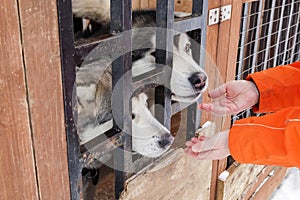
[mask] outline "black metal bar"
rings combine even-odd
[[[192,31],[191,35],[195,42],[192,42],[192,48],[193,56],[195,60],[200,66],[204,68],[205,60],[205,51],[204,51],[206,43],[206,29],[208,5],[208,0],[199,1],[195,0],[193,0],[193,5],[192,9],[193,15],[197,15],[196,16],[200,15],[203,18],[200,29],[194,30]],[[188,107],[187,112],[187,118],[190,120],[187,120],[187,130],[186,139],[189,140],[194,136],[196,129],[200,127],[201,115],[201,111],[197,109],[197,104],[202,101],[202,97],[197,101],[199,102],[194,103]]]
[[[130,99],[132,90],[131,87],[131,73],[126,73],[131,71],[131,52],[128,52],[118,58],[113,62],[112,67],[112,79],[113,89],[112,104],[114,119],[114,127],[118,127],[123,131],[124,135],[123,134],[124,139],[123,150],[118,150],[114,152],[115,176],[115,198],[119,199],[121,193],[124,189],[124,184],[129,174],[127,173],[128,165],[132,163],[132,157],[126,152],[131,152],[132,147],[131,140],[131,103]],[[111,33],[115,34],[121,32],[129,30],[132,28],[132,23],[131,0],[111,0]],[[132,49],[131,38],[131,34],[123,34],[122,37],[125,42],[125,46],[128,50]]]
[[[133,78],[133,85],[132,83],[133,91],[134,91],[142,86],[144,87],[150,85],[156,84],[158,85],[162,83],[166,83],[166,81],[165,80],[161,80],[165,73],[163,69],[159,68],[155,68],[154,70],[150,71]]]
[[[73,58],[74,50],[73,25],[73,19],[71,7],[71,0],[57,0],[58,8],[58,17],[60,42],[61,50],[61,56],[62,74],[64,99],[65,111],[65,116],[67,139],[68,160],[69,170],[70,186],[71,200],[80,200],[80,187],[82,163],[80,161],[81,156],[79,146],[79,140],[76,129],[77,113],[74,108],[76,104],[76,83],[75,64]]]
[[[131,1],[129,0],[111,0],[111,20],[112,18],[111,22],[110,27],[111,25],[111,33],[121,32],[123,31],[130,30],[132,27],[132,18],[131,5]]]
[[[192,15],[195,16],[201,15],[205,12],[202,11],[205,10],[207,11],[205,8],[203,0],[197,0],[193,0],[192,11]],[[204,0],[205,1],[207,0]]]
[[[97,153],[98,156],[101,156],[105,154],[114,150],[114,149],[119,147],[123,140],[122,139],[120,130],[116,130],[113,128],[104,133],[99,135],[95,138],[81,145],[81,152],[84,153],[88,152],[91,153]]]
[[[108,35],[104,35],[106,36],[102,36],[100,40],[98,37],[98,40],[92,41],[86,40],[83,42],[76,42],[75,40],[75,52],[74,57],[76,64],[80,64],[92,50],[95,50],[95,48],[99,48],[99,44],[100,45],[103,43],[109,43],[113,45],[116,43],[121,43],[120,38],[120,36],[116,35],[117,36]],[[97,52],[103,51],[103,49],[102,49]]]
[[[188,17],[180,18],[176,19],[174,27],[174,30],[178,32],[186,32],[201,28],[203,27],[206,22],[206,20],[203,16],[199,16],[193,17],[194,16],[190,16]]]
[[[156,67],[163,67],[164,69],[172,67],[173,53],[172,55],[173,50],[174,24],[174,0],[157,0],[156,7],[156,26],[158,27],[156,33],[156,64],[161,64]],[[157,109],[155,111],[155,116],[160,122],[164,124],[166,128],[170,129],[171,117],[171,102],[170,97],[171,95],[169,81],[168,84],[164,86],[160,86],[156,88],[155,95],[155,103],[161,105],[165,110]],[[170,80],[171,74],[171,70],[165,70],[163,79],[166,80]]]

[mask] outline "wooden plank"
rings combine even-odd
[[[180,12],[187,12],[191,13],[192,11],[192,1],[194,0],[177,0],[174,2],[175,6],[175,11]]]
[[[209,79],[208,89],[207,91],[203,96],[203,102],[210,102],[211,100],[212,99],[208,98],[207,92],[215,88],[219,85],[220,75],[219,71],[216,64],[217,62],[217,50],[218,40],[215,38],[218,38],[219,30],[219,24],[215,24],[217,25],[207,26],[206,41],[206,53],[205,66],[205,70],[208,75]],[[216,197],[217,182],[219,161],[213,161],[212,164],[211,187],[210,185],[210,199],[215,199]],[[222,121],[221,117],[215,115],[211,115],[211,114],[204,111],[202,113],[201,121],[202,119],[202,124],[206,121],[212,121],[216,123],[217,131],[219,131],[221,126]],[[218,7],[220,7],[220,1],[215,0],[213,1],[208,1],[208,10]]]
[[[208,44],[211,42],[214,44],[216,39],[217,43],[217,47],[215,50],[215,56],[214,54],[215,59],[212,59],[215,61],[216,65],[215,75],[209,76],[210,77],[214,77],[214,83],[210,84],[215,88],[220,85],[227,81],[227,67],[228,54],[225,52],[228,52],[230,34],[231,20],[228,20],[218,24],[218,36],[213,38],[208,31],[207,36],[212,37],[211,41],[206,43]],[[227,164],[227,159],[223,159],[214,162],[213,175],[212,179],[216,180],[220,173],[226,168]],[[221,118],[213,115],[212,119],[217,122],[216,123],[219,128],[218,132],[227,129],[230,127],[230,117],[225,117]],[[218,7],[232,4],[232,0],[222,0],[218,5],[217,2],[210,2],[209,9],[212,9]],[[212,180],[213,185],[211,193],[211,199],[215,199],[216,192],[217,188],[217,183]],[[217,25],[213,26],[217,27]]]
[[[231,19],[227,21],[221,22],[219,30],[219,34],[218,41],[218,54],[217,65],[220,71],[221,76],[225,82],[232,80],[234,80],[235,76],[236,63],[238,46],[241,11],[242,5],[241,1],[233,0],[222,0],[220,4],[224,6],[227,5],[232,5]],[[223,117],[222,122],[222,130],[230,129],[231,123],[231,117]],[[224,159],[219,161],[218,168],[218,175],[225,169],[227,164],[226,159]],[[227,54],[223,52],[229,53]]]
[[[149,0],[140,0],[140,9],[148,9],[149,7]]]
[[[254,183],[249,189],[245,191],[245,195],[241,198],[245,200],[250,199],[250,198],[253,194],[258,188],[261,184],[271,172],[273,169],[274,171],[274,166],[267,166],[257,177],[256,181]]]
[[[6,0],[2,0],[0,8],[0,55],[1,59],[0,72],[0,122],[0,170],[0,199],[4,200],[19,199],[38,199],[38,190],[35,175],[34,159],[31,134],[29,122],[28,107],[26,94],[25,79],[22,57],[22,52],[17,3],[16,1]]]
[[[237,0],[221,0],[221,6],[232,5],[231,20],[221,22],[219,29],[218,43],[217,56],[218,54],[217,61],[217,65],[221,75],[222,79],[225,83],[231,80],[234,80],[235,74],[237,54],[239,37],[240,20],[241,14],[242,2]],[[227,159],[223,159],[218,162],[217,176],[219,176],[221,172],[225,170],[227,166]],[[223,117],[222,122],[222,130],[229,129],[231,125],[231,117]],[[221,186],[217,183],[217,189],[219,191]],[[219,198],[218,193],[216,198]]]
[[[204,161],[196,160],[188,155],[186,155],[182,149],[177,149],[171,152],[158,162],[143,172],[141,172],[133,177],[126,181],[125,189],[122,195],[122,200],[158,199],[165,200],[171,199],[173,200],[192,199],[209,199],[209,188],[210,184],[209,179],[211,175],[209,172],[211,171],[211,161]]]
[[[148,0],[148,8],[156,8],[156,0]],[[144,0],[140,0],[142,1]]]
[[[228,168],[229,176],[224,180],[218,180],[218,194],[216,199],[220,200],[235,199],[239,199],[243,195],[245,190],[255,182],[257,177],[262,171],[262,170],[266,167],[262,165],[242,164],[240,165],[234,164]]]
[[[242,9],[242,2],[239,0],[233,0],[232,5],[232,11],[231,20],[233,24],[230,28],[229,32],[230,34],[228,50],[227,71],[226,77],[226,81],[233,80],[235,79],[236,67],[237,58],[238,50],[238,44],[240,36],[240,25]]]
[[[282,167],[282,168],[277,169],[274,173],[272,177],[271,175],[266,182],[264,184],[257,192],[253,197],[253,200],[269,199],[274,191],[280,184],[285,176],[287,172],[287,169]]]
[[[41,199],[70,199],[70,195],[67,157],[66,138],[64,122],[64,110],[62,88],[62,82],[58,28],[56,1],[49,1],[30,0],[26,1],[19,1],[22,36],[22,40],[24,52],[24,57],[28,86],[29,103],[35,153],[36,157],[36,165],[40,196]]]
[[[141,0],[132,0],[132,9],[135,10],[140,9],[140,4]]]

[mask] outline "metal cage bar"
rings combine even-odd
[[[288,21],[287,31],[286,32],[286,37],[284,38],[289,38],[288,36],[290,35],[290,31],[292,20],[294,8],[294,0],[292,0],[290,9],[290,13]],[[288,44],[289,40],[285,40],[284,47],[284,49],[288,49]],[[284,55],[283,56],[283,63],[286,59],[288,51],[285,51]]]
[[[123,145],[119,147],[121,150],[116,149],[114,153],[114,165],[119,167],[115,167],[115,198],[118,199],[121,193],[124,189],[124,184],[129,175],[128,172],[128,168],[132,162],[132,158],[130,154],[129,154],[132,150],[132,142],[131,134],[132,130],[131,117],[131,94],[132,89],[131,86],[132,80],[131,73],[126,73],[131,70],[131,50],[115,60],[112,64],[112,86],[114,93],[119,95],[113,95],[112,100],[112,107],[114,110],[113,125],[116,129],[119,128],[122,132],[122,138],[124,136]],[[132,21],[131,0],[111,0],[111,18],[112,18],[110,26],[112,33],[124,32],[132,29]],[[123,40],[124,49],[132,49],[131,38],[131,34],[123,34]],[[119,81],[118,88],[116,86]],[[120,95],[124,98],[120,98],[119,94]],[[115,120],[117,116],[118,120]]]
[[[259,49],[258,48],[259,43],[258,39],[260,36],[260,31],[261,19],[263,6],[263,2],[259,2],[259,7],[258,11],[256,27],[257,27],[255,31],[254,49],[255,52]],[[255,53],[254,54],[252,58],[252,62],[251,67],[252,65],[251,72],[252,73],[256,72],[255,71],[255,67],[253,67],[257,65],[257,53]]]
[[[131,103],[130,96],[135,89],[141,84],[155,82],[160,79],[170,80],[171,71],[162,70],[159,65],[166,65],[172,68],[172,61],[173,57],[172,52],[174,35],[180,32],[185,32],[192,31],[192,38],[201,44],[201,48],[205,48],[206,40],[206,27],[208,0],[193,0],[193,7],[192,16],[176,19],[174,19],[174,0],[157,0],[156,23],[158,28],[156,34],[156,55],[157,69],[146,73],[132,79],[131,73],[127,73],[131,68],[131,52],[125,54],[121,56],[112,63],[112,84],[116,93],[120,94],[123,98],[113,97],[112,103],[117,112],[118,117],[118,121],[114,120],[113,128],[98,136],[80,147],[78,135],[76,130],[77,112],[75,108],[76,102],[76,65],[79,65],[90,52],[103,42],[110,42],[111,48],[132,49],[131,36],[124,39],[124,35],[119,33],[132,29],[132,21],[131,0],[111,0],[111,34],[105,36],[93,41],[74,41],[74,36],[71,0],[58,0],[59,23],[63,76],[68,150],[71,194],[71,199],[80,199],[81,181],[81,173],[83,166],[83,157],[82,153],[88,149],[89,153],[98,152],[98,157],[112,151],[119,147],[125,151],[116,151],[114,154],[114,161],[118,168],[115,172],[115,198],[118,199],[124,188],[124,183],[131,174],[126,170],[131,169],[140,169],[143,165],[151,160],[144,158],[133,161],[132,155],[129,155],[125,152],[131,152],[132,148],[131,139]],[[156,117],[170,130],[171,116],[182,109],[175,103],[171,104],[169,85],[163,87],[157,87],[155,92],[156,98],[156,102],[164,106],[163,110],[156,110]],[[196,103],[188,107],[188,111],[187,138],[194,136],[195,129],[199,126],[201,113],[196,109]],[[197,63],[204,68],[205,56],[205,51],[201,51],[200,44],[193,47],[193,56]],[[111,145],[111,141],[114,141],[116,145]],[[116,89],[116,83],[121,81]]]
[[[298,47],[298,51],[296,54],[297,45],[297,38],[298,38],[300,37],[300,28],[299,23],[297,23],[295,29],[295,33],[293,37],[294,37],[294,42],[295,40],[296,46],[295,44],[292,48],[291,57],[292,60],[296,55],[297,58],[297,55],[299,59],[300,58],[299,53],[300,49]],[[300,2],[298,2],[298,9],[297,16],[298,14],[296,21],[299,22],[300,20]],[[298,32],[298,36],[297,34]],[[299,41],[300,39],[298,39]]]
[[[208,1],[206,0],[196,1],[198,0],[193,0],[192,11],[192,15],[195,16],[200,16],[201,18],[201,26],[199,27],[195,27],[191,34],[193,39],[195,40],[197,44],[196,45],[192,45],[192,48],[193,56],[196,62],[202,67],[204,67],[205,61],[205,55],[206,57],[205,51],[202,50],[205,49],[206,43],[206,30],[207,14],[208,6]],[[191,120],[187,120],[187,127],[186,140],[190,140],[194,136],[195,132],[200,125],[201,117],[202,112],[198,109],[197,108],[197,104],[202,101],[202,97],[199,100],[188,107],[187,112],[187,118]]]
[[[158,68],[165,66],[172,67],[173,61],[173,40],[174,34],[173,29],[174,31],[174,0],[156,0],[156,24],[157,28],[156,33],[156,61]],[[160,109],[155,109],[155,117],[170,130],[171,126],[171,99],[167,97],[171,97],[170,86],[168,85],[164,86],[158,86],[155,91],[155,103],[163,106],[164,110]],[[170,80],[171,76],[171,70],[165,70],[163,74],[164,80]]]
[[[243,62],[241,60],[243,59],[244,55],[244,48],[245,46],[241,44],[245,44],[246,36],[247,23],[248,17],[246,14],[248,13],[249,9],[248,3],[245,3],[243,6],[243,16],[241,26],[242,26],[240,39],[240,43],[238,61],[237,74],[237,78],[238,80],[242,79],[241,74],[242,76],[243,66]]]
[[[73,59],[73,55],[75,51],[74,47],[73,20],[71,6],[71,0],[57,0],[58,10],[58,21],[59,29],[61,61],[63,82],[64,103],[65,107],[65,115],[66,131],[68,158],[71,199],[80,199],[80,185],[82,165],[79,140],[76,128],[77,118],[77,112],[75,112],[75,102],[74,98],[76,95],[76,86],[75,63]]]
[[[266,50],[264,59],[263,70],[266,70],[267,68],[268,59],[270,46],[271,44],[271,36],[273,28],[273,23],[270,23],[269,24],[267,36],[267,39]],[[272,1],[270,17],[270,22],[272,22],[274,19],[275,5],[276,1]]]
[[[275,65],[279,64],[277,61],[278,54],[280,42],[282,30],[284,15],[284,10],[286,6],[285,5],[286,0],[283,0],[281,8],[281,12],[279,24],[279,27],[277,40],[275,48],[274,59],[275,57],[273,64],[273,66],[277,66]]]
[[[257,2],[247,2],[243,4],[243,9],[242,13],[240,37],[236,67],[236,79],[240,80],[246,77],[250,73],[257,71],[266,69],[273,66],[290,63],[300,59],[299,51],[300,37],[299,20],[300,0],[268,1],[261,0]],[[238,119],[255,115],[250,109],[248,109],[232,117],[232,122]],[[259,21],[262,14],[263,16],[263,22]],[[258,10],[256,10],[257,3],[260,3]],[[254,16],[258,16],[257,21],[256,22]],[[264,6],[261,4],[265,3]]]

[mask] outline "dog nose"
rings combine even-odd
[[[158,141],[159,146],[162,148],[164,148],[173,142],[174,138],[171,134],[166,134],[162,136],[160,141]]]
[[[190,82],[196,91],[200,91],[201,90],[205,87],[207,78],[206,74],[201,72],[197,72],[195,73],[194,73],[188,78]]]

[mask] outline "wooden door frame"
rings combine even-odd
[[[209,77],[219,77],[209,82],[212,85],[208,88],[212,89],[218,86],[227,81],[234,80],[235,72],[239,37],[239,33],[241,14],[243,0],[215,0],[213,1],[209,1],[208,10],[212,9],[217,8],[222,6],[231,5],[232,7],[231,19],[218,24],[212,25],[207,27],[207,32],[206,53],[210,57],[206,59],[205,69]],[[220,173],[224,171],[227,165],[227,159],[213,161],[211,185],[211,199],[216,199],[217,191],[217,179]],[[217,123],[217,127],[221,127],[220,130],[225,130],[230,128],[230,117],[218,117],[207,115],[202,119],[203,123],[208,120],[212,120]],[[206,94],[204,96],[203,101],[210,101]]]
[[[41,1],[37,0],[19,1],[4,0],[0,8],[1,22],[0,42],[3,67],[0,75],[1,91],[6,91],[0,96],[1,102],[1,109],[5,108],[5,112],[1,113],[2,119],[0,125],[2,132],[0,134],[1,138],[0,169],[1,182],[0,199],[70,199],[70,191],[67,154],[62,87],[61,63],[57,17],[57,1]]]

